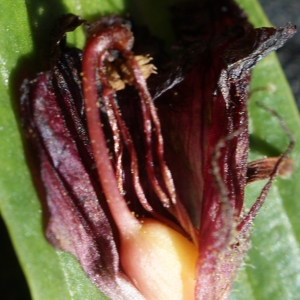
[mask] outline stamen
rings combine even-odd
[[[99,66],[98,70],[100,77],[101,84],[103,89],[103,95],[102,100],[106,110],[110,126],[113,134],[114,144],[114,150],[116,158],[116,176],[118,183],[119,190],[123,196],[124,195],[123,184],[123,180],[122,157],[122,153],[123,148],[122,146],[120,134],[117,122],[111,103],[111,99],[114,92],[107,83],[105,75],[103,71],[103,62],[111,57],[110,53],[106,50],[103,54],[99,54],[98,62],[98,66]]]
[[[153,188],[161,202],[178,220],[180,224],[191,237],[196,245],[198,239],[194,228],[184,207],[177,201],[175,189],[171,173],[164,160],[163,155],[164,151],[163,138],[161,132],[160,122],[152,99],[146,84],[145,78],[139,64],[131,51],[132,43],[132,35],[127,27],[116,24],[92,35],[88,42],[84,53],[83,64],[83,71],[85,76],[83,80],[88,124],[91,140],[94,140],[93,150],[100,180],[111,210],[118,227],[123,229],[122,224],[127,223],[125,215],[132,220],[134,218],[126,205],[126,214],[124,210],[124,220],[121,220],[118,213],[120,209],[124,209],[125,199],[119,194],[123,192],[122,149],[121,137],[129,152],[131,159],[132,178],[135,190],[140,202],[147,211],[154,214],[153,210],[146,198],[139,179],[138,161],[132,138],[127,127],[122,118],[114,99],[116,91],[112,88],[106,73],[105,63],[114,59],[110,54],[109,50],[118,50],[124,58],[129,71],[133,79],[132,83],[138,89],[141,101],[140,102],[143,118],[146,148],[146,157],[147,173]],[[106,109],[110,126],[114,136],[115,167],[116,173],[112,167],[111,162],[107,160],[107,153],[103,129],[96,124],[100,124],[100,115],[98,110],[97,75],[101,84],[103,103]],[[160,184],[154,170],[154,154],[158,161],[163,188]],[[147,64],[151,58],[139,59],[140,64]],[[155,218],[163,221],[165,218],[155,213]],[[118,208],[118,202],[123,203]],[[172,229],[177,226],[171,224]],[[136,227],[136,222],[131,223]],[[168,191],[165,194],[164,188]]]
[[[101,122],[98,106],[98,97],[96,73],[98,60],[100,56],[113,47],[122,50],[127,48],[131,48],[132,44],[132,36],[130,32],[126,27],[119,25],[115,25],[112,27],[100,30],[100,34],[92,37],[88,40],[87,45],[84,52],[82,65],[84,77],[83,84],[86,109],[87,121],[89,131],[90,139],[95,141],[92,145],[95,160],[100,181],[110,209],[116,224],[119,229],[121,235],[130,235],[138,229],[140,225],[138,221],[131,213],[127,205],[125,200],[120,193],[118,186],[118,182],[108,154],[106,142],[103,130],[99,125]],[[103,94],[106,98],[109,93],[107,87],[103,86]],[[111,120],[115,125],[115,120]]]
[[[146,140],[146,146],[147,170],[154,190],[161,201],[164,205],[178,220],[180,224],[188,234],[189,234],[196,245],[198,244],[198,238],[195,230],[185,209],[177,199],[174,182],[171,173],[164,160],[164,149],[163,140],[159,118],[151,96],[148,90],[146,82],[132,53],[127,50],[123,55],[129,61],[136,82],[135,84],[139,92],[144,123],[144,131],[146,135],[145,142]],[[156,155],[158,159],[163,181],[168,193],[168,197],[163,191],[155,175],[153,166],[154,166],[152,150],[153,150],[152,144],[152,122],[154,126],[153,130],[156,144]]]
[[[136,193],[141,203],[146,210],[150,212],[154,210],[152,208],[149,204],[145,196],[139,180],[137,155],[132,140],[132,138],[127,127],[122,119],[119,111],[114,100],[114,91],[109,87],[109,83],[104,72],[104,68],[105,59],[107,59],[109,54],[105,54],[107,55],[99,57],[99,70],[100,78],[103,90],[110,90],[111,92],[106,94],[106,98],[103,91],[103,101],[105,105],[107,110],[111,112],[114,124],[109,124],[116,127],[118,136],[120,131],[124,142],[130,154],[131,158],[131,163],[132,177]],[[116,175],[120,185],[123,183],[122,178],[118,178],[122,171],[122,161],[121,159],[122,153],[118,152],[119,149],[121,150],[119,146],[119,148],[115,146],[116,158],[117,164],[116,169],[117,173]],[[123,186],[121,187],[119,186],[121,192],[123,190]],[[117,141],[119,144],[119,139]]]

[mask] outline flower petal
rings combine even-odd
[[[243,31],[237,29],[239,20],[244,24],[245,19],[239,19],[235,22],[227,23],[228,19],[224,17],[224,25],[220,27],[220,18],[214,27],[219,34],[210,39],[207,30],[204,34],[207,44],[193,51],[189,50],[189,60],[195,62],[192,70],[183,75],[183,67],[178,69],[177,79],[180,83],[174,86],[170,85],[170,89],[156,99],[166,146],[165,155],[173,176],[177,192],[196,226],[200,229],[199,238],[198,282],[196,294],[198,299],[219,299],[220,295],[225,299],[229,295],[234,276],[249,246],[249,233],[235,233],[237,223],[240,219],[244,201],[244,191],[246,182],[248,147],[248,125],[247,106],[251,69],[262,57],[282,46],[295,32],[295,27],[289,24],[285,27],[276,29],[272,28],[250,29]],[[231,36],[225,33],[231,32]]]
[[[54,70],[39,74],[36,79],[23,85],[22,111],[24,124],[28,134],[36,145],[41,163],[42,177],[47,193],[47,202],[50,212],[50,218],[47,230],[47,238],[57,248],[71,252],[80,262],[82,267],[93,283],[108,296],[114,299],[131,299],[144,299],[120,270],[118,250],[115,239],[116,231],[110,219],[110,215],[106,202],[100,189],[100,184],[96,176],[90,144],[87,136],[83,111],[82,94],[80,76],[81,52],[75,49],[64,53]]]

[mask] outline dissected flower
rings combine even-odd
[[[52,70],[38,74],[36,78],[23,84],[22,111],[26,132],[36,146],[40,157],[42,179],[45,185],[50,216],[46,234],[51,244],[60,249],[71,252],[79,261],[86,274],[99,289],[112,299],[228,299],[235,275],[249,247],[250,226],[264,200],[274,178],[292,146],[280,157],[247,163],[249,146],[247,105],[251,70],[259,59],[279,47],[296,32],[293,26],[253,29],[243,12],[231,1],[187,1],[173,7],[175,31],[179,37],[175,47],[182,51],[177,61],[167,61],[159,43],[145,31],[137,29],[135,45],[129,22],[117,16],[108,16],[90,24],[73,15],[64,16],[60,22],[54,39],[53,56],[56,61]],[[244,190],[247,183],[267,178],[268,182],[248,214],[244,215]],[[82,24],[86,25],[87,41],[83,52],[65,45],[66,33]],[[292,164],[288,160],[281,173]]]

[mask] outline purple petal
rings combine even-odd
[[[131,299],[144,299],[120,270],[115,228],[111,221],[110,214],[100,188],[99,182],[93,170],[93,159],[90,144],[86,132],[82,104],[81,84],[79,79],[81,54],[77,51],[72,50],[68,53],[64,53],[64,56],[52,72],[40,73],[36,79],[23,85],[24,94],[22,100],[23,119],[29,136],[33,139],[38,149],[41,163],[42,177],[47,193],[47,202],[50,212],[50,218],[47,230],[47,237],[54,246],[72,253],[79,261],[82,267],[93,283],[108,296],[114,299],[126,299],[127,295],[131,295]]]
[[[180,199],[187,209],[195,225],[200,229],[199,238],[199,254],[196,299],[216,299],[223,294],[225,300],[230,291],[234,276],[239,265],[249,246],[247,233],[241,233],[239,237],[234,233],[243,208],[247,169],[248,141],[248,125],[247,106],[251,69],[261,58],[279,47],[295,33],[295,27],[289,24],[285,27],[276,29],[272,28],[253,29],[234,39],[224,39],[217,45],[215,40],[199,53],[198,60],[191,72],[186,75],[183,81],[168,91],[157,99],[159,112],[166,145],[166,159],[170,167]],[[243,244],[237,248],[239,241],[243,240]]]

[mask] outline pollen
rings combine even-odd
[[[134,83],[134,77],[129,63],[122,59],[118,59],[112,62],[108,61],[105,62],[106,72],[107,78],[110,85],[115,91],[121,90],[125,88],[126,84],[131,85]],[[143,76],[146,80],[151,74],[157,74],[157,68],[149,62],[153,59],[147,55],[146,56],[142,55],[136,55],[135,59],[141,70]]]

